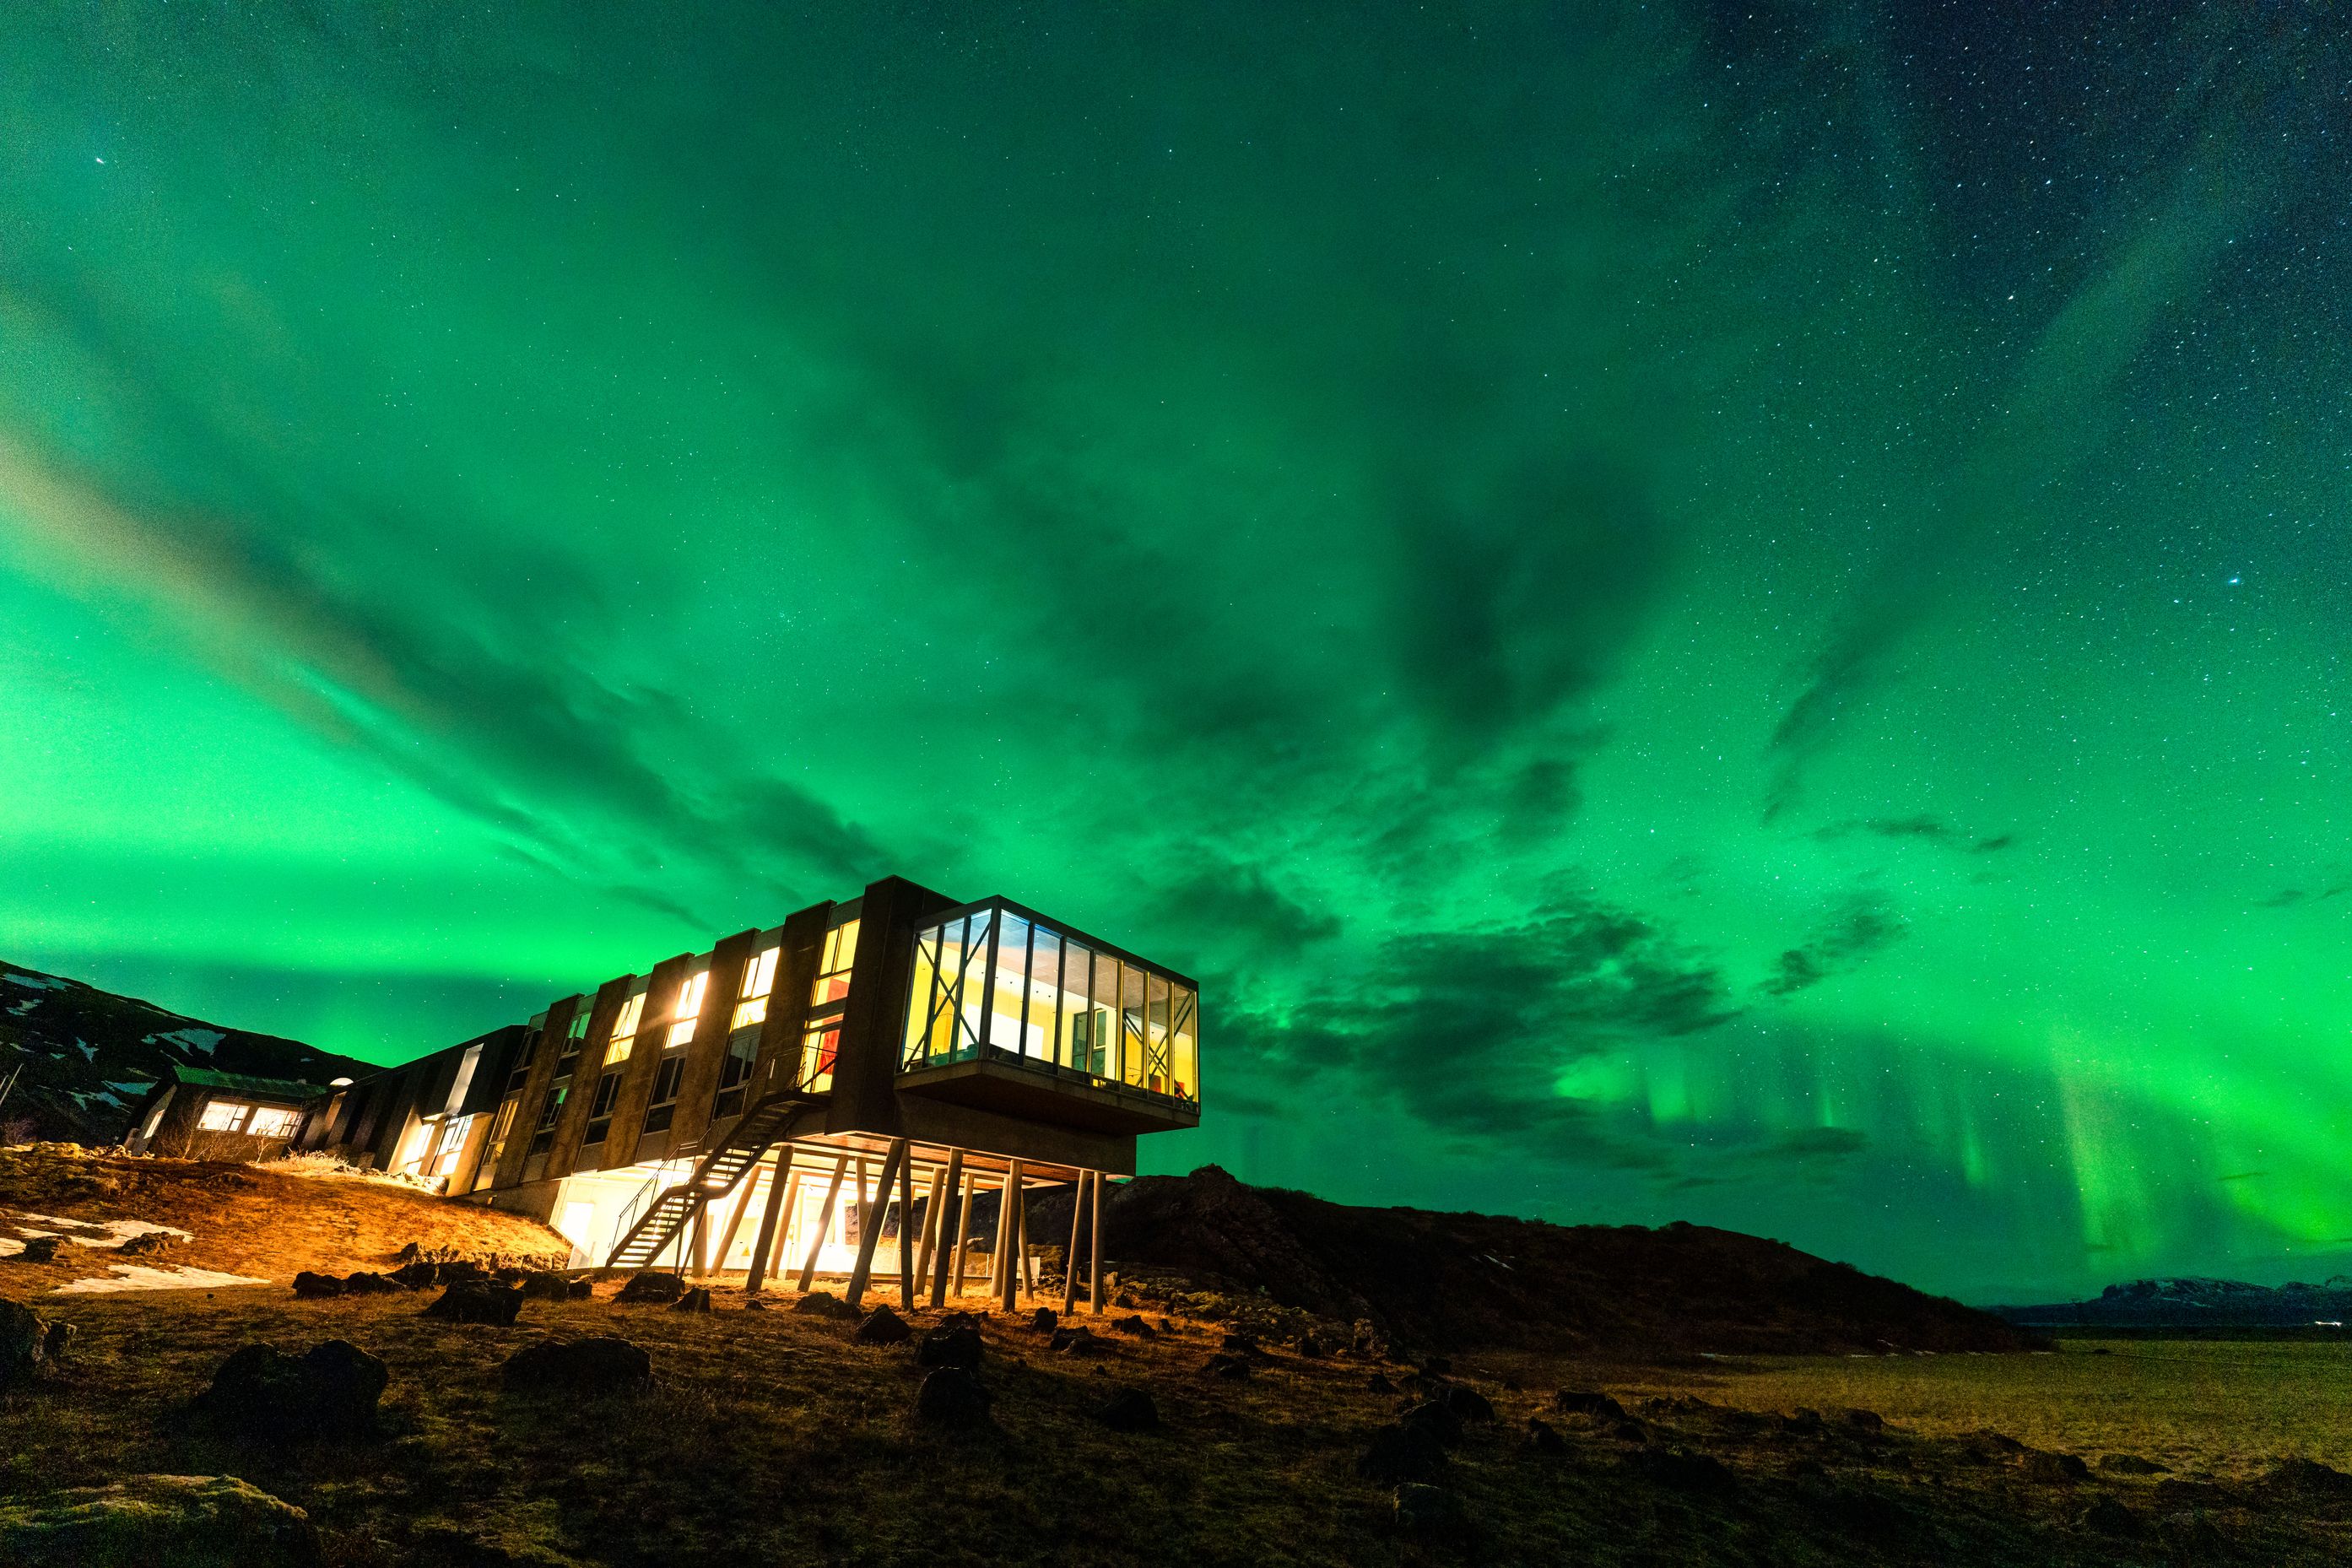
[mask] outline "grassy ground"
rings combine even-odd
[[[1682,1564],[2324,1563],[2352,1545],[2352,1503],[2157,1479],[2038,1479],[2013,1453],[1940,1434],[1999,1414],[2017,1435],[2078,1448],[2165,1373],[2112,1356],[1795,1363],[1682,1373],[1465,1357],[1457,1370],[1494,1399],[1504,1419],[1466,1437],[1451,1467],[1477,1532],[1460,1545],[1425,1546],[1397,1535],[1388,1490],[1356,1477],[1353,1459],[1398,1401],[1369,1392],[1365,1364],[1287,1354],[1240,1384],[1201,1375],[1223,1330],[1202,1322],[1097,1362],[1055,1354],[1024,1327],[991,1321],[983,1378],[998,1398],[993,1428],[957,1437],[919,1426],[910,1413],[920,1373],[908,1349],[856,1345],[845,1323],[778,1310],[749,1311],[727,1290],[709,1317],[612,1303],[609,1285],[593,1301],[530,1305],[514,1329],[455,1326],[420,1317],[417,1296],[299,1302],[276,1289],[37,1300],[80,1331],[68,1374],[0,1396],[0,1495],[100,1483],[126,1472],[235,1473],[311,1511],[337,1564],[864,1563],[1117,1564],[1510,1563]],[[391,1364],[384,1436],[370,1443],[279,1449],[223,1440],[185,1410],[221,1357],[253,1337],[296,1349],[327,1337],[351,1338]],[[551,1405],[502,1394],[497,1363],[534,1339],[621,1332],[652,1352],[658,1386],[649,1394]],[[1517,1430],[1559,1384],[1611,1386],[1634,1409],[1638,1432],[1562,1415],[1567,1455],[1528,1453]],[[1818,1432],[1791,1432],[1748,1411],[1870,1403],[1917,1428],[1873,1434],[1834,1419]],[[1148,1388],[1171,1426],[1160,1436],[1118,1436],[1090,1415],[1118,1384]],[[2217,1359],[2201,1373],[2246,1395],[2275,1369]],[[2122,1500],[2132,1534],[2120,1537],[2078,1521],[2100,1497]],[[2031,1424],[2041,1399],[2087,1413],[2084,1429]],[[1660,1457],[1715,1455],[1728,1475]],[[2340,1388],[2343,1371],[2312,1365],[2300,1373]],[[2184,1422],[2213,1409],[2199,1396],[2177,1406]]]

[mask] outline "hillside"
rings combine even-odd
[[[133,1108],[169,1064],[191,1065],[259,1076],[298,1079],[319,1083],[375,1070],[371,1064],[316,1049],[299,1041],[210,1024],[69,979],[0,964],[0,1078],[23,1064],[24,1073],[0,1110],[0,1125],[28,1121],[17,1135],[99,1145],[118,1142],[129,1128]]]
[[[2014,1350],[2032,1344],[2032,1336],[1995,1317],[1768,1240],[1704,1226],[1564,1226],[1500,1216],[1340,1205],[1298,1192],[1249,1186],[1213,1165],[1183,1177],[1143,1177],[1115,1190],[1106,1211],[1106,1254],[1127,1268],[1164,1269],[1342,1322],[1367,1321],[1399,1342],[1428,1347],[1504,1346],[1580,1352],[1785,1352]],[[1049,1244],[1067,1236],[1067,1195],[1040,1204],[1031,1235]]]
[[[2337,1276],[2317,1285],[2295,1281],[2272,1288],[2234,1280],[2192,1277],[2142,1279],[2107,1287],[2099,1297],[2086,1300],[1991,1309],[2008,1321],[2039,1327],[2155,1328],[2297,1328],[2352,1321],[2352,1277]]]

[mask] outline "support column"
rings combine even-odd
[[[834,1215],[851,1158],[845,1152],[838,1159],[816,1228],[806,1255],[806,1259],[799,1279],[799,1289],[805,1292],[811,1289],[819,1252]]]
[[[1060,1310],[1065,1319],[1072,1313],[1077,1296],[1077,1284],[1080,1275],[1079,1247],[1081,1236],[1081,1224],[1087,1194],[1087,1173],[1081,1171],[1073,1185],[1073,1213],[1067,1246],[1065,1254],[1065,1289]]]
[[[760,1171],[755,1167],[744,1179],[741,1192],[737,1196],[715,1254],[705,1262],[705,1273],[723,1273],[726,1261],[759,1185]]]
[[[953,1298],[961,1301],[965,1287],[965,1274],[975,1183],[966,1182],[962,1192],[953,1251]]]
[[[799,1189],[803,1183],[802,1174],[795,1167],[786,1179],[783,1204],[768,1260],[769,1277],[780,1277],[785,1269],[785,1254],[790,1235],[797,1219]]]
[[[869,1281],[872,1261],[882,1228],[880,1221],[887,1205],[891,1186],[908,1155],[908,1141],[900,1137],[888,1145],[874,1198],[865,1212],[856,1258],[845,1299],[850,1308],[861,1308],[863,1296]],[[863,1161],[860,1174],[863,1183]]]
[[[1021,1243],[1024,1200],[1022,1161],[1012,1161],[1005,1184],[1006,1196],[998,1224],[999,1251],[1003,1258],[1003,1271],[1001,1278],[1002,1309],[1009,1314],[1018,1310],[1018,1291],[1022,1277]]]
[[[792,1170],[792,1149],[788,1143],[778,1147],[773,1164],[767,1201],[757,1235],[746,1283],[747,1295],[758,1295],[773,1267],[770,1253],[781,1247],[780,1221],[787,1207],[789,1193],[797,1186],[797,1172]]]
[[[1090,1279],[1091,1300],[1089,1310],[1092,1315],[1100,1316],[1105,1307],[1102,1272],[1104,1209],[1103,1173],[1097,1171],[1090,1173],[1093,1199],[1091,1214]]]
[[[912,1175],[913,1155],[909,1148],[899,1161],[899,1204],[898,1253],[901,1310],[911,1312],[914,1309],[916,1286],[913,1187]]]
[[[944,1178],[944,1190],[937,1206],[937,1240],[931,1284],[931,1304],[935,1309],[944,1305],[950,1261],[960,1269],[961,1261],[961,1231],[950,1232],[950,1212],[961,1201],[969,1202],[963,1189],[962,1150],[951,1150]]]
[[[936,1291],[932,1288],[933,1263],[944,1229],[944,1215],[942,1202],[944,1170],[935,1167],[931,1176],[925,1206],[920,1247],[914,1273],[919,1288],[932,1292],[936,1305]]]

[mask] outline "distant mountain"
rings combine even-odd
[[[1300,1192],[1248,1186],[1213,1165],[1182,1177],[1142,1177],[1115,1189],[1105,1209],[1106,1253],[1123,1268],[1161,1268],[1340,1321],[1368,1321],[1397,1341],[1422,1347],[1499,1346],[1635,1354],[2021,1350],[2040,1342],[2034,1335],[1974,1309],[1763,1238],[1703,1226],[1566,1226],[1509,1217],[1337,1205]],[[1033,1211],[1031,1235],[1056,1237],[1069,1226],[1067,1188]]]
[[[36,1137],[93,1143],[117,1142],[129,1127],[134,1107],[169,1065],[179,1064],[320,1083],[377,1070],[371,1064],[321,1051],[294,1040],[216,1026],[61,977],[0,963],[0,1080],[22,1065],[23,1072],[0,1110],[0,1126],[29,1119]]]
[[[1990,1310],[2010,1322],[2036,1327],[2188,1328],[2294,1327],[2352,1322],[2352,1276],[2338,1276],[2316,1285],[2298,1281],[2271,1288],[2233,1280],[2196,1277],[2151,1279],[2108,1286],[2097,1299],[2073,1302],[1996,1307]]]

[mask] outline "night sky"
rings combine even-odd
[[[1976,1300],[2072,1292],[2151,1272],[2315,1279],[2352,1265],[2352,680],[2351,126],[2343,17],[2297,7],[1871,8],[879,7],[238,6],[12,6],[0,65],[0,954],[226,1022],[394,1061],[892,871],[966,899],[1002,891],[1202,981],[1204,1127],[1146,1142],[1148,1169],[1202,1163],[1345,1200],[1749,1229]]]

